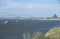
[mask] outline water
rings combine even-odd
[[[58,20],[52,21],[54,20],[46,20],[48,21],[44,20],[18,20],[18,22],[16,22],[13,20],[14,21],[10,20],[7,22],[9,23],[5,23],[1,22],[0,25],[0,39],[23,39],[23,35],[22,37],[23,32],[31,32],[29,33],[38,32],[42,32],[44,35],[47,31],[48,33],[48,30],[54,27],[60,26],[60,21]]]

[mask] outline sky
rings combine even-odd
[[[58,14],[56,15],[60,16],[60,0],[0,0],[0,17],[6,17],[11,16],[24,17],[51,17],[55,14]]]

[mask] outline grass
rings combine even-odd
[[[35,37],[34,35],[32,39],[60,39],[60,27],[55,27],[51,29],[44,35],[43,35],[40,33],[39,32],[35,33]]]

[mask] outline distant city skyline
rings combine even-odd
[[[14,15],[18,17],[52,17],[55,13],[59,18],[60,16],[60,0],[0,0],[0,17],[10,16]]]

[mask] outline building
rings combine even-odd
[[[53,18],[57,18],[59,17],[55,14],[54,13]]]

